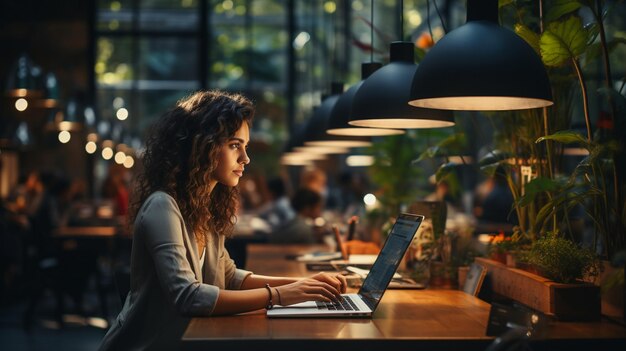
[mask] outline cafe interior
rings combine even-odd
[[[369,350],[625,350],[626,176],[626,6],[623,0],[79,0],[52,1],[0,1],[0,230],[0,348],[4,350],[96,350],[123,306],[130,289],[133,228],[128,216],[150,126],[181,99],[198,90],[221,90],[244,95],[255,104],[248,151],[250,160],[240,181],[235,229],[224,245],[237,266],[257,274],[302,277],[324,272],[340,272],[346,277],[349,292],[366,294],[371,284],[381,284],[371,316],[275,318],[266,310],[228,316],[193,316],[180,337],[181,349]],[[420,222],[397,253],[388,245],[405,213],[417,215]]]

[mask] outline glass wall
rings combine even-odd
[[[305,123],[311,115],[314,107],[320,104],[322,95],[329,92],[331,82],[343,82],[346,89],[361,80],[361,63],[374,61],[386,64],[389,58],[389,43],[399,40],[423,41],[424,32],[436,39],[442,37],[446,28],[457,27],[464,19],[464,5],[457,2],[421,0],[400,1],[396,0],[309,0],[98,0],[96,10],[96,50],[94,66],[98,118],[122,125],[126,134],[140,136],[148,125],[181,97],[197,89],[221,89],[243,93],[254,100],[257,107],[257,115],[252,132],[253,140],[259,143],[254,167],[261,167],[269,176],[276,172],[278,155],[290,134]],[[128,110],[128,117],[121,122],[116,116],[120,107]]]
[[[346,16],[345,10],[350,1],[236,0],[213,1],[205,0],[131,0],[121,1],[99,0],[96,11],[96,51],[94,64],[98,119],[122,125],[126,134],[141,135],[147,126],[178,99],[191,91],[202,88],[214,88],[243,93],[254,100],[257,107],[257,115],[253,129],[253,138],[263,152],[256,156],[255,164],[272,174],[276,168],[276,158],[289,134],[289,129],[295,124],[304,122],[333,79],[343,55],[337,55],[339,45],[345,47],[347,42],[341,28],[335,24],[341,22],[338,16]],[[117,119],[117,110],[125,108],[129,116],[123,120]]]

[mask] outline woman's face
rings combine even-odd
[[[248,124],[244,122],[234,136],[221,146],[218,156],[218,162],[217,167],[212,174],[212,178],[221,184],[232,187],[236,186],[243,175],[245,165],[249,164],[250,160],[247,154],[247,149],[249,142],[249,128]]]

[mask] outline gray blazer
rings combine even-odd
[[[220,289],[240,289],[243,280],[251,273],[237,268],[224,247],[224,236],[209,234],[203,270],[201,270],[196,243],[192,233],[188,231],[178,206],[173,198],[164,192],[155,192],[146,199],[138,213],[134,227],[131,260],[131,278],[130,291],[126,298],[123,308],[105,336],[100,346],[100,350],[134,350],[157,349],[169,350],[180,349],[180,339],[191,316],[210,316],[214,309]]]

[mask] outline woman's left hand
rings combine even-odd
[[[346,277],[339,273],[329,273],[321,272],[311,277],[311,278],[319,281],[324,282],[336,288],[341,293],[346,293],[347,283]]]

